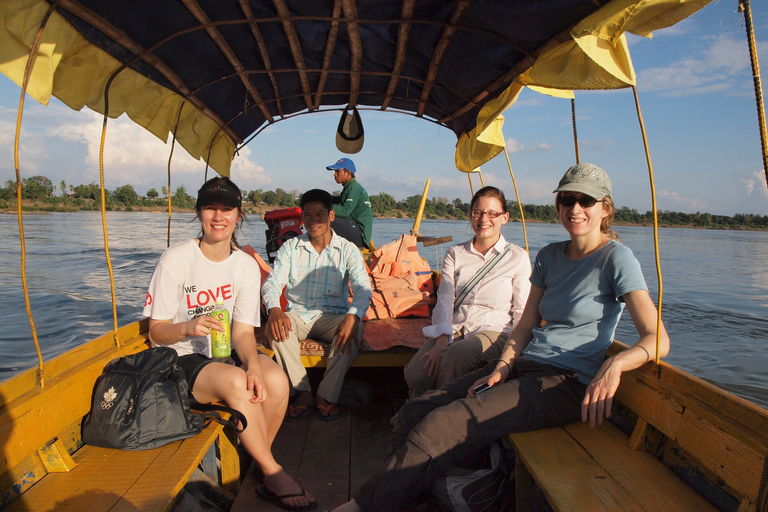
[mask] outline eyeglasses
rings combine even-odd
[[[504,214],[504,212],[497,212],[492,210],[486,211],[481,210],[477,209],[474,209],[470,212],[473,218],[481,218],[484,214],[490,219],[494,219]]]
[[[598,202],[604,202],[604,199],[595,199],[589,196],[584,196],[577,198],[575,196],[565,195],[561,195],[558,200],[560,205],[566,207],[572,207],[577,201],[582,208],[589,208],[594,206]]]

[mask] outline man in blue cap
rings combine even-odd
[[[370,248],[373,215],[370,201],[366,190],[355,179],[356,168],[352,160],[347,158],[341,158],[335,163],[325,168],[334,172],[334,178],[336,182],[342,185],[343,189],[340,196],[334,197],[333,211],[335,212],[335,220],[330,224],[334,232],[352,242],[358,247]]]

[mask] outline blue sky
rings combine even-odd
[[[659,209],[732,215],[736,213],[768,214],[768,193],[762,163],[757,116],[745,33],[735,0],[717,0],[692,17],[647,39],[629,36],[630,50],[637,74],[640,103],[649,138]],[[454,167],[455,134],[432,123],[399,114],[362,111],[366,142],[362,152],[351,156],[357,165],[358,179],[372,195],[384,191],[400,199],[422,192],[427,177],[431,179],[429,197],[470,200],[468,178]],[[326,167],[341,156],[334,144],[338,113],[320,113],[275,123],[250,143],[233,162],[232,177],[244,190],[276,188],[299,192],[314,187],[338,189]],[[613,182],[615,203],[645,212],[651,208],[649,179],[632,92],[628,90],[576,93],[577,124],[582,162],[592,162],[607,170]],[[551,98],[526,90],[505,116],[504,134],[523,203],[552,203],[552,192],[562,173],[575,162],[569,100]],[[57,185],[98,182],[98,150],[102,117],[86,109],[76,113],[55,100],[46,108],[28,98],[25,104],[21,144],[21,176],[46,175]],[[109,122],[105,155],[106,186],[110,189],[130,182],[140,194],[165,184],[169,147],[124,117]],[[13,145],[19,87],[0,74],[0,183],[14,178]],[[202,184],[204,165],[177,148],[174,155],[172,188],[182,184],[192,193]],[[753,16],[765,83],[768,78],[768,9],[764,0],[752,1]],[[482,167],[484,182],[501,187],[511,199],[515,192],[503,154]],[[475,189],[481,185],[477,177],[473,178]]]

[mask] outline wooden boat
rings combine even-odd
[[[504,151],[500,115],[526,85],[558,95],[569,89],[627,87],[635,84],[623,31],[646,34],[690,16],[710,0],[589,0],[518,2],[454,0],[442,2],[377,2],[223,1],[208,5],[192,0],[181,2],[101,2],[94,0],[8,0],[0,4],[0,69],[43,104],[53,94],[75,109],[86,105],[113,118],[124,113],[165,141],[169,136],[220,174],[228,174],[233,152],[268,125],[306,113],[336,110],[348,105],[410,114],[451,129],[458,137],[457,166],[467,173]],[[574,426],[517,436],[511,440],[517,450],[517,507],[522,511],[536,499],[556,510],[768,510],[768,412],[664,363],[650,363],[625,377],[618,394],[623,407],[615,422],[593,431]],[[195,438],[147,452],[122,452],[83,446],[78,432],[81,418],[89,409],[92,385],[107,361],[147,347],[147,321],[116,327],[112,332],[0,384],[0,416],[2,509],[9,510],[168,510],[199,464],[232,494],[241,489],[241,468],[232,435],[213,424]],[[373,469],[372,464],[330,470],[318,436],[310,424],[285,429],[276,450],[294,476],[334,489],[333,493],[313,489],[328,509],[345,499]],[[342,455],[362,445],[369,462],[387,437],[366,414],[352,415],[338,427],[350,437],[347,447],[325,444]],[[246,479],[233,507],[270,508],[252,500]],[[390,411],[385,406],[372,415],[385,422]]]

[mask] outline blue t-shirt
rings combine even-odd
[[[525,357],[542,363],[576,371],[580,382],[587,384],[591,381],[603,362],[606,350],[612,342],[616,328],[624,307],[621,296],[629,292],[648,289],[639,264],[630,249],[617,241],[611,240],[602,248],[583,259],[572,260],[565,257],[564,252],[568,241],[551,244],[543,248],[537,255],[531,278],[532,285],[545,289],[539,307],[540,316],[546,321],[546,326],[533,329],[533,338],[524,351]]]

